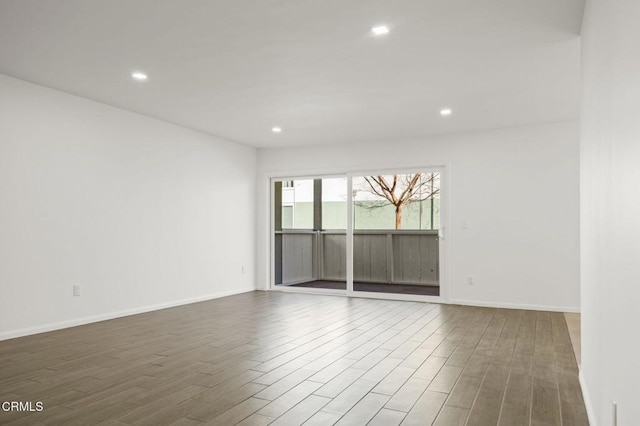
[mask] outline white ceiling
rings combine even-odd
[[[5,74],[254,146],[264,147],[406,139],[432,134],[576,119],[579,114],[579,32],[585,0],[91,0],[0,0],[0,72]],[[370,34],[371,26],[387,24],[392,32],[378,39]],[[150,80],[136,83],[129,75],[136,70],[147,72]],[[445,119],[438,114],[441,107],[452,107],[453,115]],[[282,134],[272,134],[272,126],[282,126]]]

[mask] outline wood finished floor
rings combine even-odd
[[[560,313],[512,310],[272,292],[255,292],[43,334],[0,342],[0,401],[43,401],[44,411],[37,413],[0,413],[0,424],[21,425],[51,424],[56,425],[334,425],[536,425],[588,425],[578,379],[578,373],[564,316]]]

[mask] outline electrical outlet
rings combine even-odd
[[[467,284],[470,285],[475,285],[475,280],[474,276],[470,275],[467,278]]]
[[[73,296],[76,297],[80,296],[80,286],[78,285],[73,285]]]
[[[244,274],[246,273],[246,269],[244,265],[241,267],[241,271],[243,275]]]

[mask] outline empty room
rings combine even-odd
[[[638,263],[640,256],[640,25],[640,2],[633,0],[129,0],[0,0],[0,425],[235,425],[640,426],[640,295]]]

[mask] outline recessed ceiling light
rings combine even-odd
[[[387,26],[381,25],[383,26],[377,26],[372,28],[371,31],[374,35],[378,36],[385,35],[389,33],[389,29]]]
[[[443,116],[450,116],[452,113],[452,109],[448,108],[445,108],[440,110],[440,115]]]
[[[278,127],[274,127],[271,129],[273,133],[280,133],[282,132],[282,128]]]
[[[143,81],[148,79],[148,77],[145,73],[139,72],[134,72],[131,74],[132,78],[133,78],[140,81]]]

